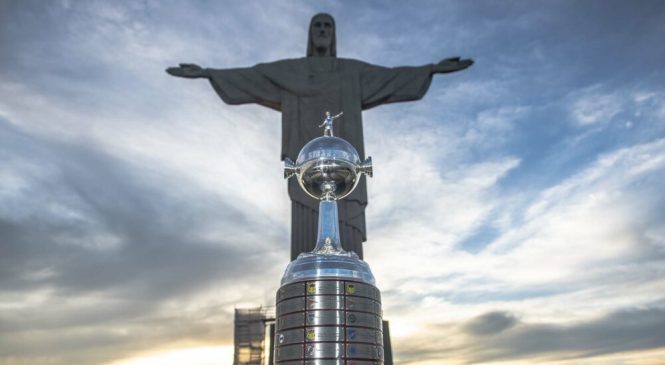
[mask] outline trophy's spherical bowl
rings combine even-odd
[[[360,161],[357,151],[350,143],[340,138],[329,136],[323,136],[313,140],[303,147],[299,155],[296,163],[299,167],[298,181],[303,189],[314,198],[319,199],[331,194],[338,200],[346,196],[357,186],[359,178],[358,168]]]
[[[348,195],[355,187],[358,181],[358,175],[356,172],[356,166],[345,161],[334,160],[330,159],[322,159],[307,163],[301,167],[301,174],[299,178],[299,183],[308,194],[317,199],[320,199],[330,193],[338,200]]]

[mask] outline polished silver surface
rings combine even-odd
[[[324,135],[327,136],[333,136],[333,120],[339,118],[342,114],[343,116],[343,112],[341,112],[335,116],[331,116],[331,114],[328,110],[326,113],[326,117],[321,125],[319,125],[319,128],[324,127]]]
[[[276,361],[302,359],[304,345],[300,344],[298,345],[291,345],[276,347],[275,354]]]
[[[374,287],[366,284],[358,283],[350,283],[346,282],[346,288],[345,292],[347,295],[354,296],[364,297],[373,299],[377,299],[377,293]]]
[[[327,112],[326,121],[320,126],[325,127],[324,135],[309,142],[301,150],[296,161],[285,160],[284,176],[288,178],[296,175],[299,184],[306,193],[319,200],[319,219],[317,239],[313,252],[300,253],[297,259],[289,264],[282,279],[282,285],[314,278],[350,278],[374,284],[374,278],[367,263],[359,259],[356,253],[344,251],[340,240],[337,205],[336,201],[350,194],[356,186],[362,174],[372,175],[371,158],[361,161],[356,149],[348,141],[332,136],[332,125],[334,118]]]
[[[295,163],[289,159],[285,160],[284,174],[285,178],[296,176],[300,185],[306,193],[318,200],[335,200],[344,198],[355,188],[362,174],[372,175],[372,167],[371,158],[361,161],[356,149],[348,142],[340,138],[334,137],[332,133],[334,119],[342,114],[332,117],[326,111],[326,119],[320,127],[324,127],[324,135],[309,142],[302,148]]]
[[[319,342],[323,341],[332,342],[343,342],[345,334],[344,333],[344,327],[338,326],[326,326],[324,327],[308,327],[305,331],[305,336],[306,342]]]
[[[355,358],[373,360],[381,360],[383,355],[383,350],[381,346],[364,344],[348,344],[346,348],[346,354],[347,358]]]
[[[277,304],[277,316],[276,349],[287,348],[280,356],[285,360],[329,360],[334,361],[348,359],[344,365],[356,364],[360,361],[370,361],[366,364],[381,364],[383,338],[382,333],[381,304],[372,298],[377,297],[378,290],[372,285],[355,281],[354,280],[312,280],[286,285],[278,291],[278,297],[283,298],[302,289],[302,295],[281,299]],[[301,356],[295,359],[288,356],[295,356],[295,349],[302,349]],[[277,365],[285,365],[278,357]]]
[[[344,294],[344,282],[336,280],[330,280],[328,281],[315,281],[307,282],[306,287],[307,295],[312,295],[335,294]]]
[[[373,299],[380,303],[381,301],[381,293],[378,288],[374,287],[373,286],[374,293],[374,297]]]
[[[359,312],[352,312],[350,311],[346,313],[346,323],[348,326],[361,327],[367,327],[377,329],[381,329],[382,325],[381,318],[376,315],[367,313]]]
[[[305,337],[305,331],[302,327],[297,329],[287,330],[276,333],[276,337],[277,344],[281,346],[291,344],[304,343]]]
[[[307,326],[335,325],[343,325],[345,322],[345,316],[343,311],[307,311],[305,321]]]
[[[301,253],[296,260],[289,263],[282,279],[282,285],[293,283],[304,280],[310,280],[314,278],[338,279],[343,280],[347,279],[364,282],[372,285],[376,282],[367,263],[359,259],[355,252],[347,252],[327,254],[320,254],[323,250],[309,253]]]
[[[278,316],[277,323],[277,330],[282,330],[297,327],[302,327],[305,323],[305,313],[296,313],[280,316]]]
[[[331,358],[341,358],[344,356],[345,346],[343,343],[313,343],[305,345],[305,359]]]
[[[361,161],[356,149],[348,142],[333,136],[333,121],[342,114],[334,116],[326,112],[326,120],[319,126],[324,128],[324,136],[314,139],[304,146],[295,162],[286,159],[284,173],[286,177],[296,176],[301,187],[311,196],[320,200],[318,234],[313,251],[301,254],[289,264],[282,279],[282,285],[277,294],[277,328],[275,345],[277,365],[292,365],[285,362],[302,361],[302,365],[382,365],[383,343],[380,296],[369,266],[353,252],[347,252],[342,249],[339,232],[337,200],[346,196],[355,188],[362,174],[372,175],[371,158]]]
[[[278,303],[276,309],[277,315],[281,315],[301,311],[305,308],[305,297],[297,297],[295,298],[288,299]]]
[[[382,336],[382,332],[378,330],[364,328],[346,327],[346,342],[357,342],[373,344],[382,344],[383,341]]]
[[[308,310],[321,309],[329,309],[333,310],[337,309],[340,310],[344,309],[345,302],[343,296],[333,295],[323,295],[319,296],[308,296],[306,299],[306,305]]]
[[[301,296],[305,294],[304,289],[305,291],[305,284],[301,282],[283,286],[278,290],[277,299],[278,302],[288,298],[294,297]]]
[[[380,303],[372,299],[368,298],[357,297],[347,296],[345,300],[345,309],[349,310],[358,311],[368,312],[376,314],[381,316],[381,307]]]

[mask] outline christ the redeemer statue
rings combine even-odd
[[[203,68],[192,63],[166,69],[173,76],[189,78],[207,78],[216,92],[225,103],[233,105],[251,103],[259,104],[282,113],[282,160],[288,157],[295,161],[300,150],[307,142],[321,135],[320,125],[324,112],[343,113],[338,122],[334,124],[334,134],[350,142],[357,150],[361,159],[365,159],[362,122],[362,111],[377,106],[390,103],[421,99],[428,90],[433,74],[460,71],[474,64],[471,59],[448,58],[438,63],[415,67],[383,67],[352,59],[337,58],[334,19],[328,14],[317,14],[311,19],[306,57],[276,61],[243,68],[219,69]],[[311,251],[314,247],[317,232],[318,202],[305,194],[294,179],[288,181],[288,192],[292,202],[291,241],[291,260],[295,259],[299,253]],[[366,241],[365,210],[367,203],[367,189],[364,177],[354,192],[338,203],[341,239],[344,250],[354,250],[362,259],[363,255],[362,242]]]

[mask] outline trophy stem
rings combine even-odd
[[[344,252],[341,245],[338,216],[337,202],[334,200],[326,200],[320,200],[319,209],[318,232],[316,245],[312,253],[321,254],[331,254]]]

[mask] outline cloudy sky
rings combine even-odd
[[[304,55],[308,21],[315,12],[328,11],[337,19],[338,55],[387,66],[428,64],[450,56],[471,57],[477,63],[465,72],[436,76],[424,100],[375,108],[365,113],[366,150],[375,161],[375,176],[369,183],[368,232],[365,255],[383,292],[385,317],[390,320],[396,362],[406,365],[499,363],[512,364],[665,364],[665,142],[665,3],[657,1],[416,1],[387,3],[380,1],[38,1],[0,0],[0,364],[223,365],[232,363],[232,319],[234,307],[270,304],[289,256],[290,205],[280,170],[280,114],[260,106],[225,106],[206,81],[170,78],[163,69],[184,61],[223,69]]]

